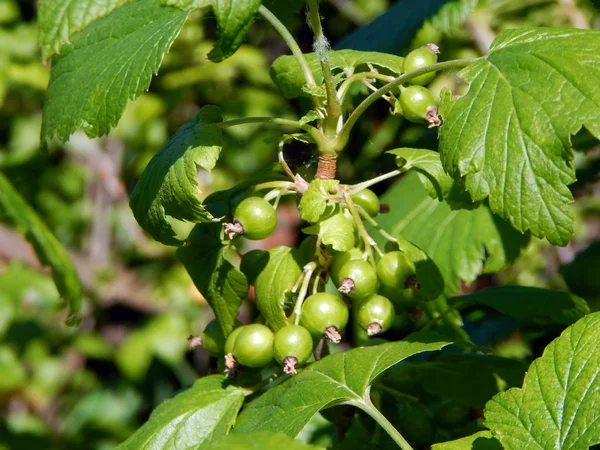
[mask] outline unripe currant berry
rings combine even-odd
[[[225,347],[227,355],[231,355],[235,358],[235,362],[240,365],[252,368],[258,368],[266,365],[273,359],[273,333],[267,326],[260,324],[253,324],[237,328],[228,338]]]
[[[364,300],[359,306],[357,316],[359,325],[366,330],[368,335],[371,336],[387,331],[391,326],[394,320],[395,314],[395,310],[393,304],[386,298],[380,295],[375,294]]]
[[[437,63],[439,50],[436,53],[437,46],[432,48],[428,46],[424,46],[411,51],[406,57],[404,63],[404,69],[406,73],[408,73],[431,65]],[[419,76],[410,80],[409,83],[415,85],[425,85],[431,82],[435,76],[435,72],[431,72]]]
[[[231,224],[225,224],[225,231],[231,238],[239,234],[251,240],[259,240],[264,239],[270,235],[276,227],[277,223],[277,215],[275,210],[272,205],[261,197],[248,197],[238,204],[234,212],[234,222]]]
[[[400,251],[393,251],[385,254],[377,263],[377,275],[382,284],[387,288],[393,292],[399,292],[408,288],[407,283],[410,277],[415,275],[415,268],[413,263],[409,261],[405,253]]]
[[[408,120],[415,123],[424,124],[428,121],[427,115],[437,110],[435,100],[433,96],[429,90],[422,86],[414,85],[402,89],[399,101],[404,117]]]
[[[313,342],[310,332],[305,328],[299,325],[288,325],[277,330],[274,335],[273,352],[276,361],[283,364],[283,369],[285,373],[292,374],[296,374],[296,365],[306,362],[310,357],[312,353],[312,346]]]
[[[339,343],[341,339],[340,333],[345,327],[348,321],[349,314],[347,305],[337,296],[329,293],[322,292],[312,295],[305,299],[302,308],[300,320],[300,325],[304,327],[315,337],[320,337],[324,334],[332,343]]]
[[[351,198],[355,204],[361,207],[369,216],[374,217],[378,215],[380,210],[380,203],[379,199],[375,193],[369,189],[363,189],[363,190],[351,196]]]
[[[339,285],[341,280],[339,276],[340,271],[344,264],[352,260],[358,260],[362,259],[363,252],[357,248],[353,248],[352,250],[345,252],[337,253],[333,256],[331,264],[329,270],[330,275],[335,285]]]
[[[202,346],[211,356],[218,357],[223,356],[225,344],[226,341],[217,319],[212,319],[207,325],[201,334]]]
[[[363,299],[375,293],[378,287],[378,279],[375,270],[371,264],[362,260],[352,260],[345,263],[341,268],[339,274],[340,281],[338,291],[351,297],[357,299]]]

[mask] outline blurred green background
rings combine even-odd
[[[174,251],[149,239],[136,223],[128,205],[128,196],[146,164],[163,143],[204,104],[220,105],[226,117],[259,116],[299,117],[302,111],[300,103],[288,103],[279,95],[269,77],[269,64],[288,49],[266,22],[252,28],[246,43],[233,57],[218,65],[205,59],[215,37],[215,21],[201,11],[191,15],[147,93],[129,105],[118,127],[107,137],[91,140],[79,131],[65,144],[53,143],[47,153],[40,153],[39,136],[44,93],[49,77],[49,64],[42,62],[37,42],[36,1],[0,0],[0,168],[69,250],[85,288],[84,318],[78,329],[64,326],[65,311],[48,272],[40,267],[30,247],[5,219],[0,226],[0,449],[111,449],[133,433],[157,404],[197,378],[215,370],[216,365],[201,348],[188,352],[187,336],[198,334],[213,315],[174,256]],[[400,53],[430,41],[442,46],[441,60],[480,55],[501,29],[528,26],[598,26],[598,6],[589,1],[529,0],[482,0],[463,25],[443,33],[429,23],[413,38],[384,43]],[[578,230],[571,246],[559,249],[534,239],[511,269],[493,276],[484,276],[465,291],[502,282],[557,288],[565,287],[558,268],[600,235],[600,191],[597,178],[599,155],[598,144],[582,134],[574,139],[579,182],[573,187],[577,199]],[[339,162],[339,177],[345,182],[360,181],[394,166],[394,158],[382,152],[400,145],[434,149],[437,135],[389,114],[384,102],[368,112]],[[276,163],[278,131],[258,126],[245,126],[227,130],[226,145],[216,170],[198,175],[204,194],[229,187]],[[334,46],[344,37],[398,3],[386,0],[323,0],[322,7],[326,32]],[[516,333],[496,343],[502,354],[529,362],[554,335],[541,333],[525,336]],[[286,1],[267,1],[290,28],[305,52],[311,49],[311,37],[302,11],[286,8]],[[297,243],[299,222],[294,204],[282,205],[278,232],[260,245],[264,247]],[[292,168],[308,176],[317,168],[311,149],[298,143],[286,147],[286,156]],[[456,75],[442,74],[432,84],[434,92],[447,85],[458,91],[463,87]],[[251,298],[243,307],[242,321],[253,316],[254,310]],[[184,237],[191,227],[178,222],[177,229]]]

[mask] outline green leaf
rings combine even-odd
[[[230,247],[222,246],[218,237],[219,224],[209,224],[214,232],[204,243],[196,242],[178,249],[176,255],[182,261],[195,285],[205,298],[215,314],[224,335],[228,336],[234,327],[241,303],[248,295],[248,284],[245,275],[231,264],[225,257]]]
[[[520,386],[528,366],[523,362],[491,355],[465,354],[441,354],[434,360],[417,367],[418,379],[424,390],[428,393],[443,399],[451,399],[459,401],[468,406],[476,408],[483,408],[488,400],[497,393],[504,391],[508,388]]]
[[[331,355],[309,366],[288,380],[266,392],[247,406],[239,417],[233,433],[240,434],[256,431],[280,431],[292,437],[296,436],[310,420],[312,416],[322,409],[341,404],[349,404],[362,408],[370,408],[369,388],[375,378],[391,366],[413,355],[424,352],[439,350],[450,343],[445,341],[440,341],[438,336],[425,334],[410,335],[402,341],[375,346],[360,348]]]
[[[500,441],[506,450],[541,449],[581,450],[600,443],[600,420],[598,420],[598,406],[600,402],[600,342],[600,313],[597,312],[586,316],[568,328],[556,339],[547,346],[541,358],[536,359],[531,365],[521,388],[514,388],[497,395],[487,403],[485,411],[485,424]]]
[[[430,20],[430,22],[434,29],[442,33],[451,34],[455,31],[463,26],[468,16],[475,8],[478,4],[480,0],[455,0],[445,3],[440,9]]]
[[[560,272],[570,290],[576,294],[586,298],[593,298],[600,297],[600,278],[597,276],[600,265],[600,241],[596,241],[584,250],[577,254],[572,262],[561,266]]]
[[[94,21],[82,31],[73,36],[70,44],[62,46],[60,54],[53,59],[52,71],[43,112],[42,140],[48,140],[55,136],[64,141],[76,130],[83,127],[88,136],[93,137],[108,133],[117,123],[123,112],[128,100],[135,99],[148,88],[153,73],[157,72],[164,55],[179,32],[188,14],[180,9],[160,5],[160,0],[138,0],[119,7],[106,16]]]
[[[494,308],[502,313],[527,323],[532,323],[540,325],[557,324],[569,325],[575,322],[590,312],[587,303],[582,299],[567,292],[533,287],[519,286],[503,286],[485,289],[464,296],[449,298],[449,303],[457,307],[479,304]]]
[[[329,51],[329,56],[331,68],[341,70],[347,77],[358,71],[369,71],[369,64],[377,67],[386,69],[395,74],[403,73],[404,58],[394,55],[383,53],[348,50]],[[271,76],[274,82],[286,98],[293,98],[310,95],[302,89],[306,83],[298,62],[295,57],[287,54],[276,59],[271,66]],[[317,84],[320,85],[324,82],[319,59],[315,53],[307,53],[305,57]]]
[[[355,245],[355,230],[353,225],[341,210],[322,220],[316,224],[301,230],[306,234],[320,236],[322,243],[326,245],[330,245],[335,251],[343,252],[351,250]]]
[[[471,210],[452,210],[448,204],[431,198],[423,187],[417,176],[408,174],[395,184],[382,196],[381,202],[390,205],[390,213],[378,215],[377,220],[382,227],[395,236],[400,234],[423,249],[435,262],[444,277],[446,295],[453,295],[459,290],[459,281],[471,283],[483,272],[494,272],[500,270],[519,255],[521,247],[529,240],[510,226],[492,214],[488,207],[482,204]],[[385,241],[377,235],[376,230],[369,233],[381,244]]]
[[[302,219],[315,224],[325,212],[329,204],[329,200],[335,196],[340,196],[332,191],[337,190],[337,188],[339,181],[335,180],[324,180],[316,179],[311,182],[308,188],[302,197],[299,204],[300,214]]]
[[[208,450],[301,450],[317,450],[323,448],[306,444],[300,441],[291,438],[282,433],[257,432],[242,435],[232,434],[210,446]]]
[[[219,374],[199,379],[191,387],[159,405],[153,412],[148,421],[133,435],[117,448],[121,450],[140,450],[191,449],[205,448],[213,442],[225,436],[232,426],[245,398],[243,392],[235,388],[225,386],[228,380]]]
[[[95,0],[40,0],[38,11],[39,36],[43,59],[47,59],[54,54],[59,52],[62,45],[69,43],[73,34],[83,29],[93,21],[108,14],[129,0],[106,0],[99,2]]]
[[[257,276],[254,284],[256,293],[257,305],[258,308],[271,327],[276,330],[288,324],[288,321],[284,309],[287,297],[290,293],[292,288],[300,276],[302,272],[301,264],[297,257],[295,249],[285,246],[280,246],[272,249],[265,253],[255,264],[260,267],[264,267]]]
[[[336,44],[336,49],[352,49],[364,51],[374,51],[400,55],[410,44],[414,36],[426,19],[434,15],[448,0],[430,0],[428,1],[400,1],[389,8],[385,13],[365,26],[350,34]]]
[[[181,245],[181,241],[175,237],[175,233],[166,216],[193,222],[208,222],[216,220],[205,208],[198,198],[200,189],[196,178],[199,167],[209,171],[213,169],[221,151],[221,130],[211,125],[222,120],[220,112],[215,106],[205,106],[188,123],[182,126],[174,136],[169,139],[147,165],[131,196],[130,204],[137,221],[155,240],[170,245]]]
[[[442,96],[440,111],[445,123],[440,130],[440,151],[444,167],[455,177],[464,176],[467,189],[475,201],[489,198],[490,208],[522,232],[529,230],[537,237],[546,237],[552,244],[565,245],[573,234],[573,215],[569,207],[573,197],[567,186],[576,180],[569,138],[584,126],[596,137],[600,139],[600,91],[597,87],[600,79],[600,31],[567,29],[521,29],[502,32],[493,43],[487,56],[470,65],[460,73],[470,84],[468,94],[455,100],[448,94]]]
[[[209,52],[208,57],[214,62],[219,62],[233,55],[239,48],[244,41],[247,32],[252,24],[261,4],[261,0],[163,0],[164,4],[177,7],[187,11],[189,11],[211,5],[218,24],[218,38],[213,49]]]
[[[18,229],[23,233],[25,237],[33,246],[37,256],[42,264],[51,267],[52,275],[58,291],[68,306],[70,311],[65,322],[69,325],[77,325],[81,319],[80,313],[82,302],[82,295],[80,282],[76,270],[64,248],[32,208],[23,199],[4,175],[0,172],[0,209],[13,220]]]
[[[456,440],[435,444],[432,446],[432,450],[503,450],[503,448],[499,441],[488,431],[480,431],[480,432]]]
[[[448,195],[454,184],[455,180],[446,173],[441,162],[439,153],[435,151],[423,149],[405,148],[399,148],[386,152],[396,156],[396,162],[397,166],[405,171],[413,169],[417,172],[421,181],[431,197],[442,200]]]

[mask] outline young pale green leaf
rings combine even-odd
[[[365,71],[369,71],[368,65],[386,69],[395,74],[403,73],[404,58],[390,54],[349,50],[329,51],[330,64],[332,69],[342,70],[345,75],[349,76],[362,67]],[[297,59],[289,54],[276,59],[271,67],[271,76],[274,82],[286,98],[293,98],[310,95],[303,88],[306,83]],[[305,57],[317,84],[320,85],[323,81],[323,75],[321,71],[320,61],[315,53],[307,53]]]
[[[177,250],[176,255],[182,261],[195,285],[205,298],[215,314],[224,335],[228,336],[234,327],[241,303],[248,295],[248,283],[245,275],[231,264],[226,258],[228,247],[221,246],[218,232],[219,224],[200,224],[200,226],[209,227],[214,231],[207,233],[204,241],[198,240]]]
[[[232,434],[211,445],[207,450],[299,450],[316,450],[323,449],[323,447],[318,447],[296,440],[282,433],[258,432],[241,435],[237,434]]]
[[[64,141],[81,126],[90,137],[108,133],[117,123],[122,114],[128,100],[135,99],[148,88],[153,73],[157,72],[163,58],[185,21],[187,13],[179,9],[161,5],[159,0],[137,0],[119,7],[106,16],[94,21],[82,31],[72,36],[71,43],[62,47],[60,53],[54,59],[43,112],[42,140],[49,140],[55,136]]]
[[[367,404],[370,386],[375,378],[391,366],[411,356],[422,352],[439,350],[450,343],[435,335],[422,333],[409,336],[402,341],[375,346],[360,348],[331,355],[309,366],[291,378],[265,393],[248,405],[240,415],[233,432],[239,434],[257,431],[280,431],[292,437],[296,436],[310,420],[312,416],[322,409],[341,404],[350,404],[360,407]]]
[[[270,326],[275,330],[287,325],[288,321],[284,309],[287,298],[302,272],[302,262],[298,259],[296,250],[286,246],[280,246],[274,248],[263,254],[261,258],[254,264],[264,267],[257,276],[254,284],[255,288],[257,307]]]
[[[199,188],[196,178],[198,167],[208,170],[213,170],[221,150],[221,130],[211,125],[222,120],[219,109],[212,106],[205,106],[188,123],[182,126],[174,136],[169,139],[147,165],[130,198],[130,206],[138,223],[156,240],[168,245],[181,245],[181,241],[175,237],[175,233],[166,216],[193,222],[208,222],[216,220],[205,208],[198,198]]]
[[[448,175],[443,168],[439,153],[435,151],[423,149],[405,148],[399,148],[386,152],[396,156],[396,163],[399,168],[405,171],[413,169],[417,172],[421,181],[429,193],[431,197],[442,200],[449,194],[455,182],[453,178]]]
[[[218,24],[218,38],[213,48],[208,55],[209,59],[215,62],[219,62],[233,55],[239,48],[243,42],[247,32],[252,24],[261,4],[261,0],[162,0],[164,4],[177,7],[187,11],[189,11],[211,5]]]
[[[336,44],[336,49],[352,49],[366,51],[374,51],[400,55],[410,44],[414,36],[426,19],[434,15],[448,0],[430,0],[428,1],[401,1],[394,4],[383,14],[365,26],[348,35]]]
[[[147,422],[140,428],[126,441],[119,446],[117,450],[189,450],[208,447],[212,442],[217,441],[226,435],[235,421],[237,414],[243,403],[244,395],[241,390],[231,387],[226,387],[227,379],[219,374],[199,379],[188,389],[165,401],[155,409]]]
[[[299,205],[301,218],[312,223],[317,222],[325,212],[327,208],[329,199],[338,194],[333,193],[333,190],[337,190],[337,186],[340,182],[336,180],[325,180],[315,179],[310,183],[308,188],[301,198]]]
[[[569,325],[575,322],[590,312],[588,305],[584,300],[567,292],[533,287],[519,286],[502,286],[480,290],[468,295],[450,298],[449,303],[457,307],[479,304],[494,308],[502,313],[528,323],[532,323],[540,325],[557,324]]]
[[[301,230],[306,234],[320,236],[322,243],[326,245],[330,245],[334,250],[342,252],[348,251],[355,247],[355,229],[353,225],[341,210],[330,216],[321,220],[316,224]]]
[[[511,359],[498,357],[491,355],[467,354],[441,354],[434,360],[420,366],[416,366],[420,384],[427,393],[440,398],[457,400],[470,407],[483,408],[488,400],[498,393],[512,387],[521,386],[528,364]]]
[[[581,450],[600,443],[600,422],[598,412],[600,401],[600,311],[586,316],[568,328],[556,339],[547,346],[542,356],[533,362],[524,380],[523,387],[511,389],[492,398],[486,405],[484,423],[500,441],[506,450],[541,449]]]
[[[382,197],[381,202],[390,205],[390,213],[378,215],[377,220],[382,227],[394,236],[400,234],[422,248],[436,263],[444,277],[446,295],[453,295],[459,290],[459,281],[472,282],[483,272],[497,272],[518,256],[521,248],[529,240],[505,222],[492,214],[488,207],[482,204],[471,210],[452,210],[447,204],[431,198],[423,187],[417,176],[408,174],[389,189]],[[381,245],[385,240],[378,236],[376,230],[370,233]]]
[[[480,432],[456,440],[434,444],[430,450],[503,450],[503,448],[499,441],[488,431],[480,431]]]
[[[129,0],[106,0],[99,2],[95,0],[40,0],[38,10],[39,37],[43,58],[46,59],[59,52],[62,45],[69,43],[71,37],[74,33],[83,29],[93,21],[108,14]]]
[[[69,307],[69,314],[65,322],[69,325],[78,325],[81,319],[80,313],[82,302],[82,295],[80,282],[76,270],[64,248],[32,208],[23,199],[4,175],[0,172],[0,210],[6,215],[12,219],[17,227],[32,245],[41,263],[51,268],[53,278],[59,293]]]
[[[434,16],[430,20],[431,25],[438,31],[447,34],[451,34],[462,27],[469,14],[473,11],[478,4],[480,0],[455,0],[446,2]]]
[[[546,237],[552,244],[565,245],[573,234],[573,216],[568,205],[574,200],[567,186],[575,180],[569,138],[584,125],[595,137],[600,138],[600,54],[597,50],[600,45],[600,31],[567,29],[520,29],[502,32],[495,40],[488,55],[467,67],[460,73],[470,84],[468,94],[455,100],[448,94],[443,95],[440,110],[444,123],[440,130],[440,151],[444,167],[455,177],[464,176],[467,189],[475,201],[488,198],[491,209],[523,232],[530,230],[536,237]]]

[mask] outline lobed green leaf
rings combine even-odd
[[[325,180],[315,179],[310,183],[308,188],[300,200],[299,206],[301,218],[309,222],[314,223],[318,221],[325,212],[329,204],[329,199],[336,195],[331,191],[338,188],[335,187],[339,184],[339,180]]]
[[[234,433],[239,434],[257,431],[280,431],[294,438],[319,410],[344,403],[360,406],[368,402],[369,388],[375,378],[391,366],[413,355],[424,352],[439,350],[450,343],[440,340],[439,336],[422,333],[409,336],[402,341],[375,346],[359,348],[330,355],[311,365],[283,383],[271,389],[249,404],[239,416]]]
[[[490,208],[522,232],[530,230],[532,234],[558,245],[566,245],[573,233],[573,215],[569,207],[573,197],[567,186],[576,180],[569,138],[584,126],[596,137],[600,139],[600,54],[596,51],[600,44],[600,30],[550,29],[538,28],[503,31],[495,40],[488,55],[467,67],[460,73],[470,84],[468,94],[455,100],[448,94],[442,96],[440,111],[445,123],[440,130],[440,152],[444,166],[453,177],[465,177],[466,187],[475,201],[489,198]]]
[[[157,72],[164,56],[183,25],[187,14],[179,9],[161,5],[159,0],[138,0],[126,4],[90,24],[82,31],[72,36],[71,43],[63,46],[60,54],[54,57],[50,81],[44,106],[41,137],[44,142],[56,136],[64,142],[76,130],[83,127],[88,136],[93,137],[108,133],[118,122],[128,101],[136,98],[148,88],[153,73]]]
[[[330,216],[322,219],[316,224],[302,230],[305,234],[314,235],[318,235],[324,245],[330,245],[335,251],[343,252],[351,250],[355,245],[355,229],[352,223],[344,214],[341,209]]]
[[[478,304],[494,308],[502,313],[527,323],[532,323],[540,325],[557,324],[569,325],[575,322],[590,312],[588,305],[584,300],[567,292],[526,286],[501,286],[477,291],[468,295],[450,298],[449,303],[456,307]]]
[[[25,201],[14,188],[8,179],[0,172],[0,210],[14,221],[15,225],[32,245],[41,263],[51,268],[53,278],[59,293],[69,308],[69,314],[65,322],[69,325],[77,325],[81,320],[82,293],[80,282],[76,270],[65,249],[47,227],[39,216]]]
[[[481,431],[471,435],[456,440],[435,444],[432,446],[432,450],[503,450],[503,448],[499,441],[488,431]]]
[[[445,3],[435,15],[431,17],[430,22],[434,29],[447,34],[451,34],[462,27],[469,14],[475,9],[479,2],[479,0],[453,0]]]
[[[189,450],[208,447],[211,443],[217,441],[228,433],[235,421],[238,412],[244,400],[244,395],[241,390],[231,387],[226,387],[227,379],[219,374],[198,379],[191,387],[172,398],[161,403],[153,412],[148,421],[127,440],[119,446],[117,450],[165,450],[170,449]]]
[[[383,53],[348,50],[329,51],[330,66],[334,70],[341,70],[346,77],[359,70],[370,71],[368,65],[386,69],[394,74],[399,74],[403,72],[404,58],[394,55]],[[293,98],[310,95],[304,88],[306,82],[298,62],[295,57],[287,54],[276,59],[271,66],[271,76],[274,82],[286,98]],[[305,57],[317,85],[322,85],[323,79],[320,62],[316,53],[306,53]]]
[[[174,136],[169,139],[147,165],[130,198],[130,206],[138,223],[156,240],[168,245],[182,245],[181,241],[175,237],[175,233],[167,217],[193,222],[209,222],[217,220],[206,209],[198,197],[200,189],[196,178],[199,167],[209,171],[213,169],[221,151],[221,131],[212,125],[222,120],[219,108],[211,106],[205,106],[188,123],[183,125]]]
[[[485,411],[485,424],[499,440],[506,450],[537,449],[550,449],[573,450],[584,449],[600,443],[600,422],[598,412],[600,400],[600,341],[597,337],[600,333],[600,313],[596,312],[586,316],[568,328],[556,339],[547,346],[542,356],[533,362],[524,380],[522,388],[514,388],[495,396],[487,403]]]

